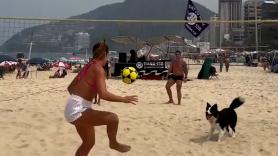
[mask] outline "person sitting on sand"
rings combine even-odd
[[[183,59],[180,51],[176,51],[175,54],[175,59],[171,62],[170,67],[168,70],[168,80],[165,87],[168,95],[169,97],[169,101],[166,103],[174,103],[172,96],[171,86],[172,87],[175,83],[176,85],[178,100],[178,105],[182,104],[181,103],[181,97],[182,97],[181,93],[182,81],[187,82],[187,78],[188,70],[186,62]]]
[[[49,76],[49,78],[64,78],[67,74],[67,72],[65,68],[59,68],[54,74],[53,76]]]
[[[109,140],[109,144],[110,148],[116,150],[120,152],[125,152],[130,151],[131,147],[127,145],[119,143],[117,139],[117,135],[119,120],[118,116],[114,113],[110,112],[95,110],[91,108],[93,98],[98,94],[100,97],[102,99],[113,102],[121,102],[135,104],[138,100],[137,96],[124,96],[124,97],[115,95],[109,92],[106,87],[105,76],[105,72],[103,68],[107,60],[107,56],[109,51],[105,41],[100,43],[95,44],[93,48],[93,59],[86,65],[83,68],[70,84],[68,87],[68,91],[70,94],[67,104],[66,104],[64,113],[66,120],[70,123],[75,126],[77,132],[82,140],[82,143],[77,150],[75,156],[87,156],[90,151],[93,147],[95,143],[95,133],[94,126],[107,125],[107,133]]]

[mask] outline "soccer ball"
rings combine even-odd
[[[125,67],[121,72],[122,80],[124,83],[129,84],[133,83],[137,78],[138,76],[138,74],[135,68],[133,67]]]

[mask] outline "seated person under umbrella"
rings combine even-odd
[[[59,67],[57,71],[55,72],[53,76],[49,76],[49,78],[63,78],[67,75],[67,71],[66,71],[64,63],[60,62],[59,63]]]

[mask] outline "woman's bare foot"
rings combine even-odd
[[[173,103],[174,105],[174,101],[172,100],[168,100],[170,101],[163,103],[165,104],[169,104]]]
[[[130,151],[131,147],[131,146],[123,144],[117,143],[113,144],[110,144],[110,148],[118,151],[123,153],[126,152]]]

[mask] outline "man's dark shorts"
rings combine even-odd
[[[178,80],[179,80],[183,81],[184,76],[182,75],[178,75],[170,74],[168,77],[168,79],[172,79],[176,82]]]

